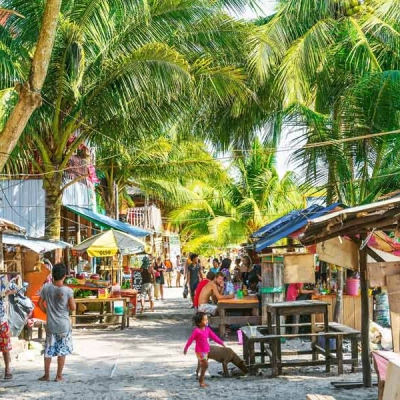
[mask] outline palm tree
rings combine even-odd
[[[183,119],[187,112],[192,112],[210,102],[223,104],[231,98],[250,95],[245,85],[245,75],[233,62],[246,29],[244,23],[235,21],[222,10],[225,5],[240,6],[242,2],[200,0],[159,2],[124,0],[102,0],[96,1],[78,0],[63,3],[55,45],[47,77],[43,90],[43,104],[28,124],[16,153],[24,156],[43,179],[43,186],[46,192],[46,238],[58,238],[60,230],[60,213],[62,192],[69,185],[86,177],[82,175],[63,185],[63,171],[69,168],[69,161],[83,143],[99,135],[111,142],[134,141],[144,137],[152,141],[152,132],[168,129]],[[17,10],[27,18],[18,20],[10,19],[1,33],[25,50],[26,58],[34,47],[43,6],[41,1],[3,0],[4,6]]]
[[[296,142],[301,148],[294,156],[299,168],[309,185],[315,187],[326,186],[328,203],[339,199],[353,205],[371,199],[368,185],[357,185],[356,181],[366,183],[370,176],[369,171],[374,171],[375,176],[379,175],[380,164],[385,158],[389,144],[382,146],[382,138],[371,139],[363,143],[357,142],[329,145],[315,147],[315,143],[346,139],[357,136],[390,130],[393,125],[389,108],[380,108],[381,121],[391,121],[386,125],[381,123],[379,128],[369,119],[367,124],[359,126],[348,121],[356,106],[348,102],[355,97],[350,95],[364,81],[375,75],[375,94],[385,90],[385,71],[399,69],[400,29],[399,21],[400,13],[398,3],[392,0],[369,0],[360,2],[328,0],[281,1],[277,13],[256,29],[250,43],[252,50],[249,62],[253,71],[263,85],[271,85],[276,107],[276,115],[287,123],[303,129],[297,129]],[[380,185],[380,181],[374,179],[375,184],[374,195],[394,189]],[[368,118],[365,114],[362,122],[367,122]],[[391,99],[396,94],[392,91]]]
[[[97,174],[101,179],[100,183],[96,188],[107,214],[113,216],[115,215],[116,205],[117,200],[115,195],[114,184],[116,184],[121,199],[126,197],[126,190],[128,186],[134,186],[139,188],[161,206],[165,211],[189,201],[190,193],[184,186],[185,180],[194,178],[199,179],[206,179],[211,175],[215,181],[224,179],[223,172],[219,170],[219,166],[201,142],[194,140],[187,141],[178,139],[175,135],[160,134],[158,138],[154,136],[150,142],[147,137],[125,145],[114,142],[98,146],[97,156],[99,160],[96,164]]]
[[[283,178],[279,178],[275,165],[275,149],[272,145],[262,144],[256,139],[251,150],[247,152],[239,152],[233,156],[229,171],[232,180],[228,185],[216,187],[196,181],[192,183],[190,187],[193,193],[193,201],[171,212],[172,223],[180,227],[181,237],[186,238],[186,247],[190,250],[197,251],[211,247],[225,247],[230,244],[239,244],[247,240],[248,236],[260,227],[295,208],[302,208],[304,199],[297,186],[295,177],[292,172],[287,172]]]

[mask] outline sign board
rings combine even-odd
[[[132,288],[137,290],[139,294],[141,292],[142,282],[142,275],[140,271],[140,269],[132,269],[131,282],[131,286]]]
[[[297,283],[315,283],[315,258],[314,254],[300,253],[294,253],[290,255],[287,253],[284,257],[284,284]]]
[[[400,352],[400,274],[396,275],[386,276],[387,287],[389,300],[389,306],[391,322],[391,326],[393,342],[393,352]]]
[[[359,248],[353,241],[343,238],[336,237],[329,240],[322,242],[318,243],[316,251],[320,260],[342,267],[354,270],[359,270],[359,259],[358,261]]]
[[[378,262],[374,263],[368,263],[367,268],[369,283],[370,287],[386,287],[386,278],[387,276],[400,274],[400,262]]]

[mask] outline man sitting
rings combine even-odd
[[[195,308],[197,309],[199,305],[199,300],[200,294],[202,290],[209,282],[214,280],[215,278],[215,273],[210,271],[209,271],[206,276],[206,279],[203,279],[198,285],[195,291],[195,294],[193,303]]]
[[[202,289],[199,296],[199,302],[198,311],[203,312],[210,315],[216,315],[217,308],[217,304],[210,304],[211,297],[218,301],[222,299],[230,299],[234,298],[234,294],[226,295],[221,295],[219,288],[223,285],[224,279],[224,274],[219,271],[216,275],[214,280],[207,283]]]

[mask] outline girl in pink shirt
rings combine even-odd
[[[208,367],[208,355],[210,351],[209,338],[215,342],[225,347],[223,341],[209,328],[208,323],[208,318],[206,314],[202,312],[197,312],[193,318],[194,323],[196,326],[193,331],[185,346],[184,351],[185,356],[188,349],[194,340],[196,342],[195,349],[196,355],[199,361],[200,365],[200,375],[199,379],[200,387],[207,387],[204,381],[205,373]]]

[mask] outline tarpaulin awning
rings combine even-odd
[[[309,220],[329,213],[339,207],[344,207],[344,205],[340,203],[335,203],[327,207],[325,207],[318,205],[313,205],[305,209],[292,211],[288,214],[266,225],[255,232],[249,237],[254,238],[259,238],[259,240],[254,243],[255,250],[258,252],[286,237],[288,237],[293,233],[306,226]]]
[[[28,248],[37,253],[49,252],[58,249],[63,249],[67,247],[71,247],[71,245],[65,242],[61,241],[49,241],[42,239],[31,238],[24,236],[8,234],[3,234],[2,241],[4,245],[13,246],[22,246]]]
[[[76,214],[90,221],[103,228],[109,229],[113,229],[127,233],[136,237],[144,237],[150,235],[152,232],[114,219],[105,215],[100,214],[93,211],[87,208],[69,205],[65,205],[66,208]]]

